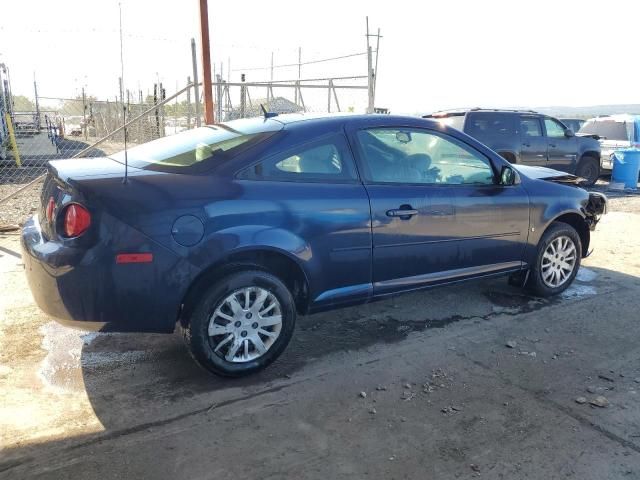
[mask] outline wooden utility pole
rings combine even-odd
[[[200,10],[200,19],[201,41],[202,55],[203,77],[204,114],[205,124],[214,124],[214,113],[212,97],[212,81],[211,74],[210,49],[208,15],[208,0],[199,0]]]

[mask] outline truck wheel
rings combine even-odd
[[[205,291],[183,330],[183,337],[192,356],[201,366],[218,375],[237,377],[253,373],[264,368],[274,361],[284,351],[292,336],[296,319],[296,312],[294,300],[289,290],[277,277],[262,271],[248,270],[231,274],[221,279]]]
[[[538,244],[536,259],[531,268],[526,287],[538,296],[546,297],[559,294],[568,288],[573,281],[580,267],[582,247],[580,237],[573,227],[562,222],[554,222],[543,235]]]
[[[595,184],[599,177],[600,173],[600,166],[597,159],[593,157],[585,156],[580,161],[576,170],[576,175],[585,179],[584,186],[591,186]]]

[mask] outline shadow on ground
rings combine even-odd
[[[595,268],[583,271],[566,295],[549,300],[530,297],[517,288],[508,286],[503,278],[452,286],[404,295],[366,305],[300,318],[294,338],[284,355],[268,369],[251,377],[234,380],[215,377],[196,365],[188,355],[179,335],[93,334],[84,335],[76,387],[85,390],[94,412],[104,428],[103,432],[4,450],[0,462],[0,477],[12,478],[14,468],[23,468],[36,459],[40,464],[47,456],[117,437],[152,429],[184,418],[290,386],[296,383],[302,367],[311,364],[317,366],[321,358],[341,352],[366,350],[380,343],[400,342],[419,331],[423,335],[437,335],[438,330],[459,322],[476,329],[487,328],[497,315],[510,315],[517,322],[521,314],[560,307],[571,313],[570,303],[598,294],[606,298],[607,289],[630,282],[637,286],[638,278],[605,269]],[[54,386],[75,388],[67,368],[57,369],[54,362],[46,380]],[[357,362],[357,354],[346,357],[352,363]],[[346,371],[356,365],[344,364]]]

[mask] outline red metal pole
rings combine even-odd
[[[205,124],[214,124],[214,114],[212,94],[212,81],[211,74],[210,49],[208,15],[208,0],[199,0],[200,10],[200,22],[201,38],[202,54],[203,76],[204,115]]]

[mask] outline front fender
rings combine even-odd
[[[589,223],[587,217],[587,207],[589,200],[588,192],[578,187],[560,184],[545,180],[526,178],[523,183],[530,196],[530,228],[529,237],[525,254],[525,261],[531,263],[535,260],[538,244],[544,233],[552,223],[562,217],[564,221],[573,225],[582,236],[585,232],[588,237]],[[587,243],[589,238],[583,238]]]

